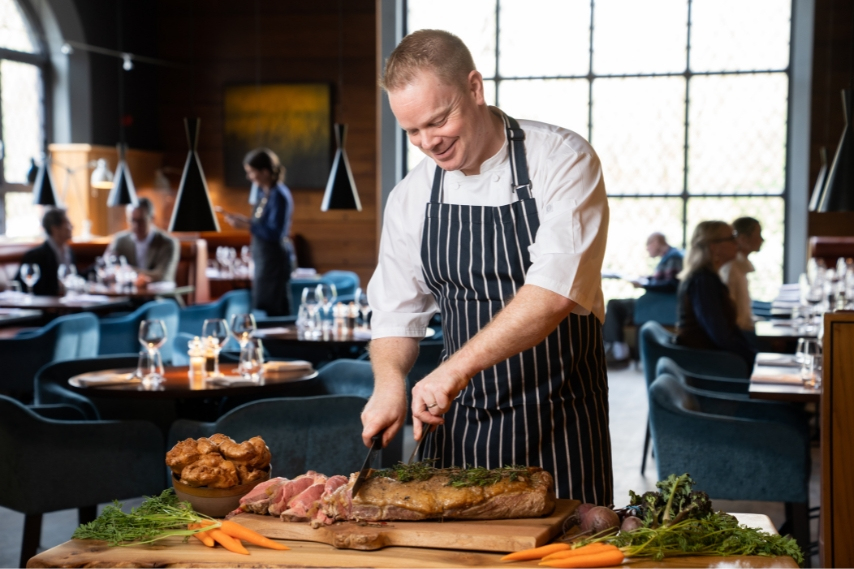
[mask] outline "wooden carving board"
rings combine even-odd
[[[389,546],[421,547],[430,548],[498,552],[511,552],[539,546],[549,542],[561,533],[564,520],[581,504],[574,500],[557,500],[556,508],[550,516],[541,518],[498,520],[466,520],[386,522],[382,524],[360,524],[356,522],[339,522],[332,525],[314,529],[307,523],[284,522],[277,517],[252,514],[239,514],[231,519],[270,538],[326,543],[340,549],[374,550]]]

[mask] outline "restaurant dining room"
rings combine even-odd
[[[0,567],[250,566],[277,567],[854,567],[854,226],[854,2],[834,0],[0,0]]]

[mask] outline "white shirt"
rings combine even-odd
[[[135,266],[144,270],[147,269],[146,264],[147,252],[154,236],[154,231],[151,229],[145,239],[141,241],[137,240],[136,234],[131,233],[135,246],[136,262]]]
[[[560,127],[521,119],[519,123],[526,135],[525,145],[533,196],[536,201],[540,224],[535,241],[529,248],[532,264],[527,272],[525,282],[551,291],[577,302],[576,313],[583,315],[593,312],[600,321],[604,321],[604,302],[600,275],[606,246],[609,212],[604,182],[598,157],[592,147],[578,134]],[[385,211],[378,266],[368,285],[369,302],[372,309],[372,338],[393,337],[423,337],[430,319],[438,307],[424,280],[421,257],[421,244],[426,205],[429,201],[436,163],[426,157],[391,192]],[[518,199],[512,188],[512,178],[505,130],[505,142],[499,152],[484,162],[478,175],[465,176],[461,171],[446,172],[444,182],[444,203],[466,205],[497,206],[505,205]]]
[[[736,307],[737,312],[736,321],[738,327],[743,330],[754,331],[754,325],[752,310],[752,302],[749,291],[747,274],[755,271],[754,265],[739,251],[735,258],[722,266],[719,270],[719,275],[722,281],[728,286],[730,295]]]

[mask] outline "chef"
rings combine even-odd
[[[364,444],[381,432],[385,446],[404,424],[407,407],[411,408],[416,440],[435,429],[423,446],[423,455],[442,467],[470,465],[492,468],[513,464],[540,466],[554,475],[558,497],[600,504],[612,504],[612,473],[608,413],[608,390],[601,324],[605,317],[600,275],[606,244],[609,211],[599,160],[594,150],[580,135],[560,127],[532,121],[517,121],[485,103],[483,81],[464,42],[448,32],[422,29],[405,37],[388,58],[382,83],[388,93],[392,111],[411,142],[428,156],[393,189],[386,208],[377,269],[369,284],[373,337],[370,348],[376,388],[362,414]],[[442,314],[444,363],[415,385],[407,405],[406,377],[417,358],[419,342],[435,312]]]

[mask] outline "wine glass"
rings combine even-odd
[[[330,283],[321,283],[316,286],[316,294],[319,301],[327,318],[332,318],[332,309],[337,299],[337,290],[334,284]]]
[[[34,263],[31,264],[25,263],[20,266],[20,274],[23,281],[27,287],[27,293],[31,298],[33,295],[33,288],[40,278],[40,268],[38,264]]]
[[[141,344],[149,353],[151,362],[149,375],[145,378],[150,381],[163,381],[162,375],[158,371],[155,364],[159,355],[159,348],[163,346],[167,339],[167,331],[166,326],[163,320],[156,319],[154,320],[145,320],[140,323],[138,339]]]
[[[256,383],[260,383],[263,379],[263,368],[264,364],[263,349],[262,342],[258,339],[250,338],[241,348],[239,363],[239,369],[243,379]]]
[[[241,348],[242,349],[251,338],[251,334],[256,330],[256,325],[254,317],[250,312],[246,314],[236,314],[231,317],[231,332],[233,336],[238,342]]]
[[[368,299],[367,291],[361,288],[357,288],[354,297],[355,302],[359,308],[364,326],[368,328],[369,316],[371,309]]]
[[[213,369],[207,371],[211,371],[213,377],[220,377],[218,357],[224,345],[227,341],[229,337],[229,329],[228,324],[225,319],[218,318],[216,319],[208,319],[204,321],[202,331],[202,338],[204,339],[206,348],[211,347],[214,353],[213,362]]]
[[[309,318],[313,318],[314,314],[316,313],[321,302],[317,292],[317,289],[313,287],[306,287],[302,289],[301,302],[307,309]]]

